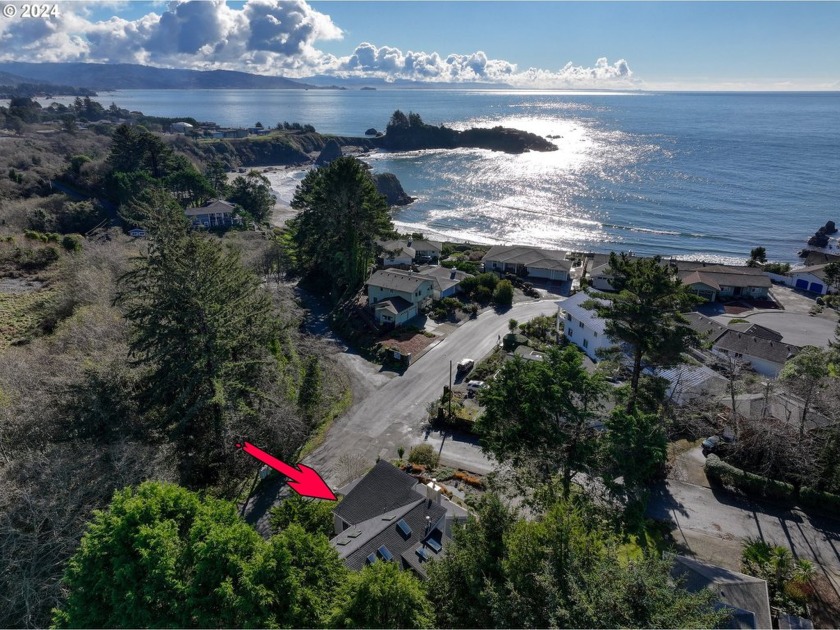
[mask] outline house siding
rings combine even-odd
[[[615,344],[604,334],[597,333],[573,316],[563,312],[558,316],[562,319],[564,326],[564,335],[569,341],[575,345],[591,359],[597,362],[597,351],[603,348],[607,348]]]

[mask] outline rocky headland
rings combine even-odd
[[[419,114],[411,113],[407,116],[398,110],[392,116],[388,124],[384,135],[373,139],[374,146],[393,151],[405,151],[431,149],[477,148],[516,154],[531,151],[556,151],[558,147],[541,136],[525,131],[498,126],[491,128],[472,128],[464,131],[460,131],[443,126],[435,126],[424,123]]]

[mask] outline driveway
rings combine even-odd
[[[818,564],[817,570],[830,580],[840,594],[840,522],[808,515],[803,512],[757,503],[721,490],[712,489],[668,478],[653,489],[646,514],[655,520],[673,522],[673,536],[678,545],[700,558],[734,570],[740,570],[740,554],[743,542],[749,538],[759,538],[771,543],[789,548],[797,558],[807,559]]]
[[[558,308],[552,300],[516,304],[505,312],[487,311],[459,327],[415,362],[401,375],[382,372],[376,373],[377,367],[370,364],[362,373],[376,376],[364,396],[356,399],[348,413],[333,424],[323,444],[303,461],[317,470],[332,487],[344,481],[341,458],[365,459],[372,465],[378,457],[390,459],[397,457],[397,448],[402,447],[408,452],[412,446],[427,441],[438,448],[443,444],[441,456],[444,463],[481,473],[490,471],[494,465],[483,456],[474,440],[450,435],[445,438],[437,433],[427,434],[424,426],[427,418],[426,405],[441,395],[449,380],[450,361],[454,367],[463,357],[480,358],[494,348],[499,335],[507,334],[509,318],[525,321],[539,315],[555,314]]]

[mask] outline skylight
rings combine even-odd
[[[397,528],[403,536],[406,539],[410,537],[412,533],[410,526],[402,519],[400,519],[397,524]]]
[[[393,561],[393,556],[386,546],[382,545],[377,550],[379,555],[383,560],[388,561]]]

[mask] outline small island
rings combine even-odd
[[[479,148],[516,154],[531,151],[557,151],[558,147],[541,136],[520,130],[498,126],[491,128],[473,128],[463,131],[459,131],[443,126],[435,126],[424,123],[419,114],[411,112],[407,116],[398,109],[392,116],[386,128],[385,135],[374,139],[375,146],[388,150],[401,151],[432,149]]]

